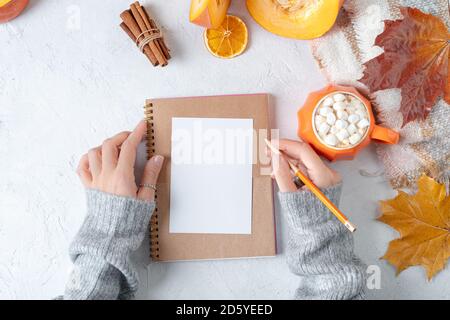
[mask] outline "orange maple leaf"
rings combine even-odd
[[[388,249],[382,258],[388,261],[396,267],[398,273],[411,266],[421,265],[426,269],[429,280],[438,272],[444,268],[447,260],[450,256],[450,197],[446,195],[445,185],[438,183],[432,178],[423,175],[418,181],[418,192],[413,196],[399,190],[397,197],[386,201],[380,201],[382,214],[378,219],[396,229],[400,234],[400,238],[390,242]]]
[[[446,102],[450,104],[450,34],[444,23],[438,18],[430,14],[426,14],[416,8],[402,7],[401,12],[404,18],[400,20],[385,21],[385,29],[376,39],[375,44],[383,48],[384,53],[365,63],[366,68],[361,81],[373,92],[393,88],[400,88],[402,97],[400,111],[403,116],[403,126],[409,122],[418,119],[425,119],[440,96],[444,97]]]

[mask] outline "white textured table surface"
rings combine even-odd
[[[85,211],[83,190],[74,172],[80,155],[117,131],[132,128],[142,116],[142,106],[146,98],[153,97],[264,92],[272,94],[274,111],[273,126],[280,128],[282,136],[295,138],[296,125],[295,114],[309,92],[324,85],[324,79],[318,72],[306,42],[283,39],[266,32],[251,20],[242,1],[234,1],[231,12],[242,17],[248,25],[250,36],[249,48],[243,55],[232,60],[220,60],[211,56],[203,46],[202,29],[188,22],[189,1],[142,1],[144,5],[151,4],[157,20],[162,24],[174,58],[166,69],[152,68],[118,26],[120,12],[128,6],[130,0],[86,1],[50,0],[31,0],[30,6],[24,14],[9,24],[0,25],[0,299],[48,299],[62,293],[71,265],[67,255],[68,244],[82,222]],[[284,261],[285,223],[277,210],[278,232],[280,255],[275,258],[160,264],[148,262],[146,244],[135,255],[141,279],[139,298],[161,299],[170,298],[263,298],[288,299],[292,297],[298,281],[289,271]],[[368,297],[393,299],[426,298],[450,298],[450,270],[443,271],[429,284],[422,268],[410,268],[396,278],[394,268],[378,258],[383,255],[389,241],[396,237],[396,231],[374,220],[379,214],[376,200],[391,197],[395,194],[382,177],[369,178],[359,175],[359,169],[375,172],[381,169],[373,147],[368,147],[353,162],[341,162],[334,166],[343,173],[345,181],[341,207],[359,228],[355,235],[356,251],[366,263],[380,267],[381,289],[368,291]]]

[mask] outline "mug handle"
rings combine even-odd
[[[399,139],[399,133],[390,129],[376,125],[375,125],[371,134],[371,138],[375,140],[377,140],[377,142],[388,144],[394,144],[398,143]]]

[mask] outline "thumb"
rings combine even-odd
[[[143,200],[149,201],[153,201],[155,196],[155,192],[156,184],[158,177],[164,161],[164,157],[159,155],[155,155],[148,161],[144,169],[143,175],[141,181],[140,187],[138,191],[137,198]]]

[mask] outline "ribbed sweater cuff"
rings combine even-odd
[[[87,205],[87,214],[83,224],[73,242],[70,249],[70,253],[73,258],[78,254],[86,252],[93,253],[97,256],[107,258],[116,257],[125,254],[129,250],[133,251],[139,247],[149,223],[150,218],[155,207],[155,202],[144,201],[129,197],[124,197],[102,192],[97,190],[89,189],[86,191]]]
[[[140,233],[148,227],[148,222],[155,206],[154,202],[140,200],[135,198],[119,196],[92,189],[86,190],[87,204],[87,215],[86,219],[89,224],[88,227],[99,230],[106,234],[111,235],[123,234],[127,235]]]
[[[337,219],[321,201],[309,190],[300,190],[293,192],[279,192],[278,194],[281,206],[292,226],[296,228],[303,228],[324,223],[333,219],[337,221]],[[339,184],[322,190],[322,192],[338,207],[342,188],[342,183]]]

